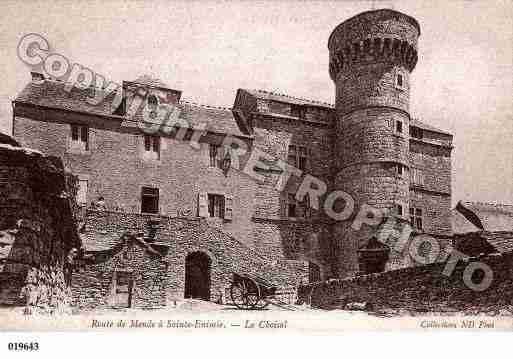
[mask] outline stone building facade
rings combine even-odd
[[[355,199],[357,209],[364,204],[395,211],[398,216],[414,225],[417,233],[425,233],[442,238],[450,236],[451,164],[452,135],[411,117],[409,113],[410,75],[418,59],[417,48],[420,27],[413,18],[393,10],[377,10],[360,14],[344,22],[335,29],[328,42],[330,62],[329,73],[336,86],[335,105],[298,98],[267,91],[242,89],[237,90],[233,108],[227,109],[194,104],[180,100],[181,92],[147,76],[123,82],[120,102],[112,93],[96,106],[89,101],[98,89],[73,87],[66,92],[66,78],[50,79],[34,72],[32,80],[14,101],[13,135],[24,145],[62,158],[65,167],[78,176],[80,187],[78,199],[85,208],[99,201],[109,212],[196,222],[232,237],[261,257],[282,264],[282,271],[297,284],[305,280],[314,281],[357,274],[363,267],[358,258],[370,239],[367,234],[350,233],[348,222],[336,222],[322,210],[322,204],[330,190],[344,190]],[[294,195],[304,179],[310,175],[326,186],[326,193],[317,198],[296,199]],[[159,105],[168,105],[173,108],[181,125],[157,126]],[[244,171],[224,165],[227,158],[233,164],[232,146],[224,146],[227,136],[249,150],[238,158]],[[283,186],[284,162],[294,168],[295,174]],[[178,264],[167,269],[179,273],[184,271],[185,251]],[[140,224],[131,229],[137,231],[145,230]],[[318,210],[311,203],[317,200],[321,204]],[[185,294],[185,283],[177,291]],[[192,129],[203,129],[200,136]],[[243,263],[245,259],[230,258]]]

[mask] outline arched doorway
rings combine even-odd
[[[211,261],[208,255],[202,252],[193,252],[187,255],[185,267],[185,298],[192,298],[206,300],[210,300],[210,281]]]

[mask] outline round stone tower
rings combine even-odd
[[[343,22],[334,29],[328,41],[329,55],[329,73],[336,86],[336,141],[337,173],[334,184],[335,188],[346,191],[354,198],[357,211],[364,203],[376,208],[392,210],[403,216],[408,216],[409,190],[409,117],[410,75],[417,62],[417,41],[420,34],[419,24],[414,18],[393,10],[383,9],[361,13]],[[339,223],[334,230],[338,248],[336,270],[341,278],[359,271],[358,255],[369,239],[370,232],[352,230],[347,223]]]

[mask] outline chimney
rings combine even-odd
[[[31,72],[32,82],[39,83],[43,82],[45,79],[43,74],[38,72]]]

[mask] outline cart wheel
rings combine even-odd
[[[250,279],[246,285],[248,290],[247,293],[247,297],[248,309],[252,309],[256,308],[261,298],[260,295],[260,289],[257,283]]]
[[[232,283],[230,290],[231,299],[237,308],[246,310],[255,308],[258,303],[260,297],[259,293],[259,289],[257,285],[253,281],[249,280],[244,280]]]
[[[244,291],[244,288],[241,283],[232,283],[230,290],[230,293],[232,301],[238,309],[246,309],[246,299]]]

